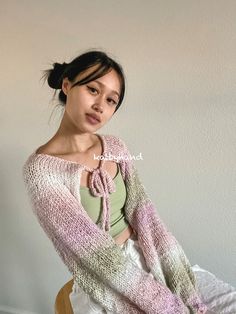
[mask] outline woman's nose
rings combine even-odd
[[[101,105],[95,104],[92,106],[95,111],[102,113],[103,111],[103,107]]]
[[[93,107],[96,111],[100,111],[102,114],[104,106],[103,105],[103,98],[100,96],[101,97],[97,97],[94,104],[93,103]]]

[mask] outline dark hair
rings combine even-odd
[[[71,81],[73,81],[77,75],[89,68],[95,65],[99,65],[95,70],[84,78],[75,83],[72,87],[85,84],[100,77],[101,77],[113,69],[115,70],[119,77],[121,88],[119,101],[116,107],[115,111],[117,111],[123,100],[125,92],[125,77],[123,71],[122,66],[115,61],[104,52],[95,50],[84,53],[73,60],[69,63],[53,63],[53,68],[44,71],[43,77],[47,80],[49,86],[54,89],[61,89],[58,96],[59,99],[62,104],[66,103],[66,96],[62,89],[62,80],[66,77]]]

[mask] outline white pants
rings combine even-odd
[[[191,267],[196,277],[198,290],[202,301],[208,306],[208,310],[206,314],[236,314],[236,289],[220,280],[211,273],[201,268],[197,265]],[[101,313],[115,314],[105,309],[91,297],[80,288],[75,281],[72,288],[72,291],[69,296],[74,314],[103,314]],[[133,233],[129,239],[124,243],[121,246],[124,255],[129,257],[139,268],[143,269],[153,277],[147,268],[144,257],[138,243],[138,241],[134,233]]]
[[[103,313],[112,314],[114,313],[106,310],[91,297],[87,294],[80,288],[75,281],[72,288],[72,291],[69,296],[74,314],[99,314]],[[145,270],[149,275],[153,277],[152,273],[148,270],[141,250],[138,244],[138,241],[136,236],[133,232],[131,236],[124,244],[120,245],[125,256],[127,256],[140,268]]]

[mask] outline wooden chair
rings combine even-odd
[[[70,301],[69,296],[70,292],[71,294],[73,283],[73,279],[72,279],[66,283],[59,291],[56,297],[54,308],[55,308],[55,314],[73,314],[73,312]]]

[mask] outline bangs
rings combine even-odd
[[[97,63],[99,66],[93,71],[86,76],[82,79],[73,84],[72,87],[73,87],[77,85],[83,85],[89,82],[101,77],[109,72],[109,70],[111,70],[113,69],[109,66],[111,65],[105,64]],[[93,64],[91,67],[95,65],[97,64]]]

